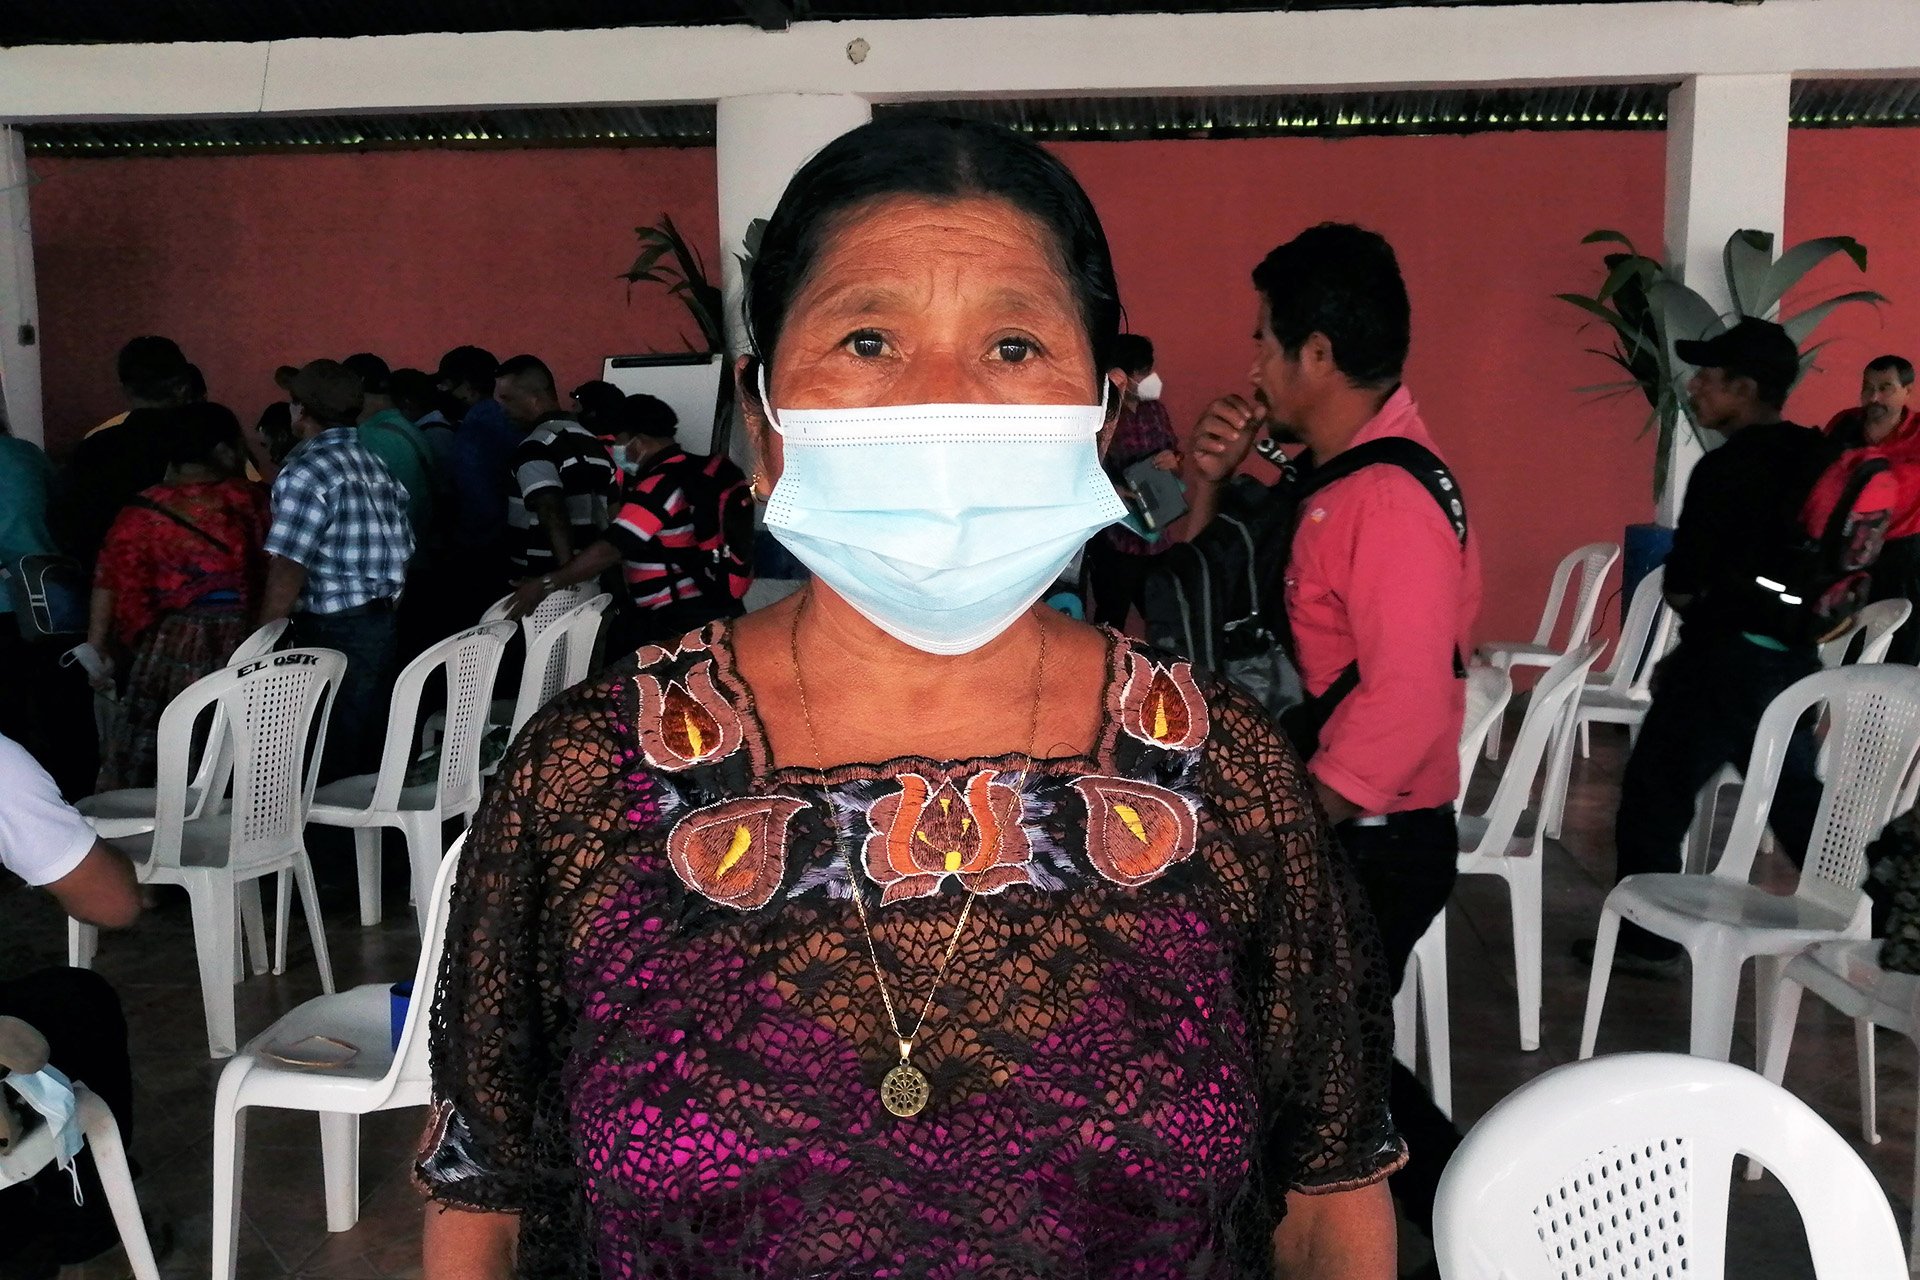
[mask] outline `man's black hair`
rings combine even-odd
[[[1115,338],[1111,366],[1131,376],[1139,375],[1152,368],[1155,362],[1155,352],[1151,340],[1138,334],[1126,333]]]
[[[530,382],[537,388],[542,388],[549,397],[557,398],[556,383],[548,366],[538,358],[529,354],[521,354],[510,358],[500,364],[495,372],[495,380],[510,379]]]
[[[1315,332],[1329,341],[1336,367],[1357,386],[1385,388],[1400,380],[1410,345],[1410,303],[1394,250],[1380,234],[1350,224],[1322,223],[1273,250],[1253,271],[1253,282],[1267,304],[1273,336],[1288,355],[1296,355]]]
[[[387,362],[375,354],[363,352],[351,355],[341,361],[342,365],[360,377],[365,393],[371,395],[387,395],[389,390],[391,371]]]
[[[1912,386],[1915,380],[1915,369],[1911,361],[1899,355],[1889,354],[1875,358],[1866,365],[1866,372],[1871,373],[1891,372],[1895,374],[1902,386]]]
[[[128,393],[143,400],[161,401],[185,397],[190,378],[189,364],[177,343],[165,337],[148,335],[133,338],[122,347],[117,358],[117,379]]]
[[[438,366],[438,377],[451,383],[468,385],[483,396],[491,394],[499,362],[492,353],[476,346],[467,345],[454,348],[443,355]]]

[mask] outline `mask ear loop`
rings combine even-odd
[[[756,382],[763,413],[774,430],[784,435],[784,431],[778,421],[768,388],[768,361],[755,357]]]

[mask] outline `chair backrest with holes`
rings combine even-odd
[[[590,673],[607,612],[613,600],[609,593],[601,593],[572,610],[561,621],[567,629],[562,679],[564,688],[570,688],[584,680]]]
[[[1824,708],[1827,727],[1822,748],[1824,784],[1796,893],[1848,918],[1864,908],[1865,849],[1891,818],[1920,752],[1920,669],[1904,665],[1873,664],[1820,671],[1794,684],[1776,698],[1760,720],[1729,837],[1713,875],[1744,881],[1749,878],[1791,737],[1809,710]]]
[[[1858,640],[1862,646],[1859,656],[1853,660],[1855,666],[1885,662],[1894,636],[1910,619],[1913,607],[1910,601],[1890,599],[1871,603],[1858,612],[1845,632],[1820,646],[1821,660],[1829,668],[1843,665],[1852,646]]]
[[[299,846],[305,815],[315,785],[326,723],[347,661],[342,653],[325,649],[293,649],[222,669],[189,686],[166,707],[160,720],[154,858],[162,864],[178,865],[187,791],[186,769],[194,723],[208,706],[217,706],[226,728],[224,749],[233,763],[228,806],[232,820],[228,858],[286,853]]]
[[[426,685],[436,671],[444,670],[447,696],[444,728],[440,740],[436,806],[444,814],[471,812],[480,795],[479,757],[494,680],[505,645],[516,629],[512,622],[501,620],[470,628],[439,642],[412,660],[397,678],[393,689],[381,762],[370,807],[375,810],[396,809],[414,753],[420,704]]]
[[[612,597],[603,594],[595,599],[578,603],[548,624],[528,645],[513,713],[511,732],[516,737],[526,721],[574,681],[569,679],[577,640],[584,640],[585,654],[578,662],[583,667],[590,660],[593,638],[597,633],[601,614]],[[584,615],[591,615],[591,634],[581,635],[584,625],[576,626]]]
[[[1621,1054],[1572,1063],[1546,1072],[1497,1104],[1466,1136],[1441,1177],[1434,1213],[1436,1254],[1445,1280],[1679,1280],[1723,1275],[1729,1189],[1736,1154],[1756,1158],[1786,1186],[1800,1214],[1817,1276],[1824,1280],[1903,1277],[1906,1260],[1892,1212],[1871,1171],[1843,1139],[1802,1101],[1750,1071],[1722,1062],[1676,1054]]]
[[[1663,656],[1671,636],[1673,613],[1664,601],[1664,566],[1658,566],[1649,572],[1635,588],[1619,638],[1607,668],[1594,677],[1594,681],[1618,693],[1646,687],[1654,667]]]
[[[1548,598],[1533,643],[1542,646],[1550,646],[1570,585],[1575,587],[1574,605],[1565,648],[1569,649],[1587,639],[1607,573],[1620,554],[1620,547],[1615,543],[1595,542],[1575,549],[1562,559],[1555,571]],[[1577,587],[1573,581],[1577,570],[1578,577]]]
[[[1577,646],[1546,671],[1531,691],[1522,723],[1507,757],[1491,801],[1485,813],[1486,827],[1476,853],[1481,855],[1500,856],[1519,828],[1544,762],[1566,729],[1578,705],[1578,695],[1599,652],[1598,644],[1589,642]]]
[[[422,946],[413,981],[413,993],[387,1082],[394,1088],[393,1100],[399,1105],[428,1102],[431,1088],[430,1051],[431,1013],[447,937],[452,891],[459,873],[466,837],[463,832],[447,851],[436,878]]]
[[[1464,718],[1459,747],[1461,782],[1458,804],[1463,807],[1475,764],[1494,725],[1501,720],[1510,701],[1513,689],[1511,674],[1504,669],[1478,665],[1469,669],[1466,681]]]
[[[187,818],[202,816],[208,797],[224,795],[230,777],[232,762],[223,708],[216,701],[202,747],[198,765],[188,789]],[[237,645],[229,657],[226,666],[235,666],[254,661],[273,651],[282,639],[290,624],[289,619],[278,619],[255,629]]]

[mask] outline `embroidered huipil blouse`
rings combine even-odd
[[[548,708],[517,742],[471,833],[456,888],[434,1019],[435,1108],[417,1171],[430,1196],[452,1207],[519,1213],[522,1276],[1075,1278],[1264,1276],[1287,1193],[1340,1191],[1382,1179],[1405,1158],[1386,1111],[1391,1039],[1383,966],[1357,891],[1310,804],[1305,773],[1256,705],[1166,655],[1111,634],[1101,730],[1090,754],[1050,759],[901,760],[820,770],[774,765],[748,689],[736,673],[725,622],[666,648],[650,647]],[[850,893],[864,894],[878,955],[906,1029],[920,1010],[969,890],[979,895],[912,1054],[932,1086],[925,1111],[901,1120],[880,1105],[880,1080],[900,1062]]]

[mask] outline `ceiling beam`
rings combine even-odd
[[[419,35],[220,44],[25,46],[0,49],[0,121],[112,120],[197,115],[393,112],[581,105],[707,103],[731,96],[772,93],[853,93],[877,102],[950,98],[1306,92],[1347,89],[1585,83],[1677,82],[1695,74],[1781,74],[1835,78],[1920,74],[1920,22],[1912,21],[1914,0],[1775,0],[1756,6],[1641,0],[1625,3],[924,20],[801,22],[774,38],[747,25]],[[849,56],[855,39],[867,45],[861,62]]]
[[[773,32],[785,31],[793,24],[795,17],[793,0],[734,0],[745,17],[762,31]]]

